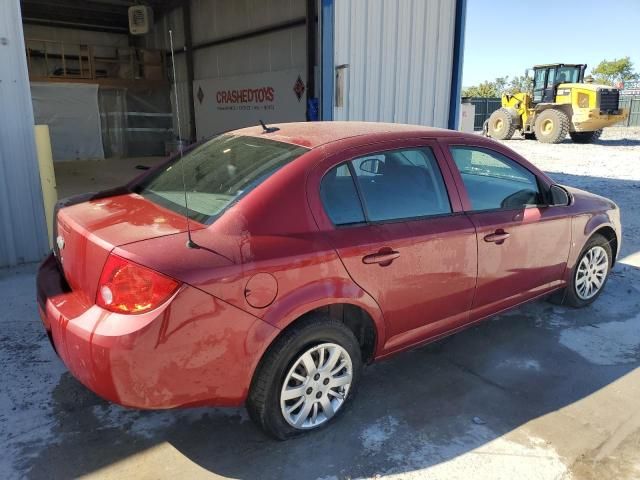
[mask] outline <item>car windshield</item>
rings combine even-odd
[[[224,134],[210,140],[184,155],[182,166],[179,157],[165,167],[143,181],[134,191],[152,201],[179,213],[185,214],[185,185],[187,194],[189,218],[204,224],[211,223],[235,202],[256,187],[276,171],[306,152],[306,148],[294,145],[261,138]]]

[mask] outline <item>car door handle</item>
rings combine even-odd
[[[510,234],[501,229],[500,229],[498,230],[497,230],[493,233],[485,236],[484,239],[487,242],[492,242],[498,244],[502,244],[506,239],[510,237]]]
[[[380,252],[373,254],[367,255],[362,258],[363,264],[379,264],[382,266],[386,266],[390,264],[394,260],[400,256],[400,253],[396,251],[388,251],[384,252]]]

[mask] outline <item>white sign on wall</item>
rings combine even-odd
[[[623,84],[621,94],[624,95],[640,95],[640,81],[625,81]]]
[[[260,119],[267,124],[282,122],[304,121],[306,117],[306,81],[302,71],[296,70],[269,72],[230,77],[194,80],[194,98],[197,138],[202,139],[221,132],[259,124]]]

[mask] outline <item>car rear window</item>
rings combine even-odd
[[[225,134],[214,138],[185,154],[181,163],[179,157],[165,167],[146,179],[136,188],[136,192],[150,200],[174,211],[185,214],[185,185],[188,199],[188,214],[190,219],[206,224],[212,222],[228,208],[278,170],[309,150],[304,147],[261,138]]]

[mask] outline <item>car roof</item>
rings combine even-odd
[[[230,134],[260,137],[306,147],[312,149],[319,146],[353,137],[362,137],[363,142],[396,133],[404,137],[412,136],[429,138],[456,137],[463,137],[467,135],[456,131],[417,125],[412,125],[389,123],[345,121],[324,121],[320,122],[304,122],[273,124],[268,124],[269,128],[275,127],[279,130],[267,134],[261,126],[250,127],[228,132]]]

